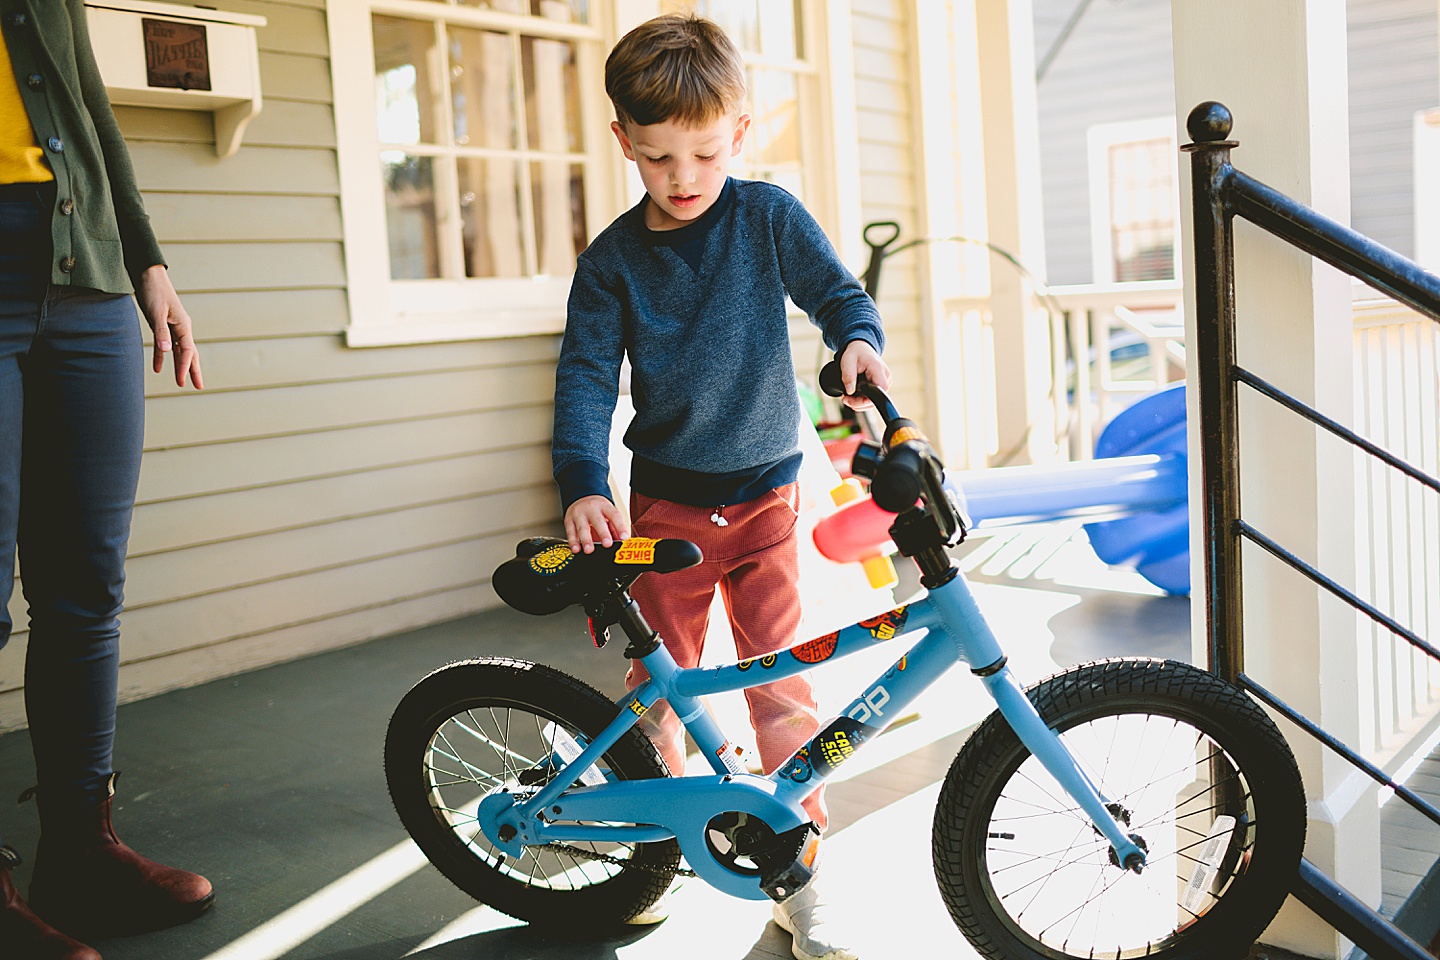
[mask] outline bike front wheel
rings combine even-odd
[[[1294,756],[1274,723],[1248,696],[1219,677],[1186,664],[1156,660],[1113,660],[1081,665],[1037,684],[1027,692],[1046,724],[1056,731],[1124,828],[1146,850],[1147,864],[1141,875],[1125,870],[1087,816],[1027,750],[998,711],[987,719],[957,756],[944,783],[934,820],[933,859],[943,898],[956,924],[977,951],[992,960],[1067,960],[1071,958],[1214,960],[1241,956],[1274,916],[1291,888],[1304,844],[1307,807]]]
[[[473,897],[509,915],[533,923],[560,922],[581,927],[609,925],[633,918],[658,900],[672,880],[680,860],[676,840],[643,843],[585,842],[528,846],[521,857],[510,857],[490,843],[478,825],[477,808],[482,798],[501,789],[522,796],[536,792],[588,741],[599,734],[617,715],[618,707],[596,690],[557,670],[524,661],[487,658],[449,664],[419,681],[403,699],[392,716],[385,743],[385,769],[392,800],[402,823],[429,860],[450,880]],[[668,776],[668,769],[644,733],[633,727],[581,777],[581,784]]]

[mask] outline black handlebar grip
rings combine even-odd
[[[908,445],[902,445],[889,451],[870,484],[870,491],[875,504],[888,512],[900,513],[914,506],[920,497],[922,489],[922,457],[914,448]]]
[[[845,395],[843,380],[839,362],[834,359],[823,366],[818,377],[820,388],[828,396],[837,398]]]

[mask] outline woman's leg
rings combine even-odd
[[[132,299],[88,291],[51,289],[25,371],[26,412],[22,448],[21,516],[18,541],[21,575],[32,621],[26,668],[26,702],[38,778],[41,837],[30,889],[30,904],[38,915],[68,934],[85,936],[129,933],[187,922],[213,903],[212,885],[200,875],[162,865],[137,854],[118,839],[111,819],[115,777],[110,765],[115,726],[119,631],[125,556],[143,441],[143,361],[137,312]]]
[[[18,544],[21,576],[30,613],[25,695],[43,811],[71,804],[97,805],[106,797],[115,725],[119,622],[123,596],[124,564],[143,441],[143,356],[137,313],[131,297],[53,288],[42,309],[38,333],[24,370],[25,409]]]
[[[0,648],[8,642],[13,625],[8,610],[15,582],[13,577],[16,533],[20,509],[20,479],[22,420],[24,405],[22,374],[26,354],[38,321],[38,304],[17,298],[0,296]]]

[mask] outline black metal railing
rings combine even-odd
[[[1191,154],[1194,215],[1198,399],[1200,411],[1205,593],[1210,668],[1245,689],[1439,825],[1440,810],[1391,778],[1244,672],[1241,565],[1241,543],[1247,539],[1438,662],[1440,650],[1379,609],[1354,594],[1243,520],[1240,511],[1238,408],[1241,384],[1371,455],[1431,489],[1440,491],[1440,481],[1365,439],[1238,365],[1236,357],[1233,219],[1238,216],[1440,322],[1440,279],[1407,259],[1236,170],[1230,163],[1232,116],[1222,104],[1207,101],[1192,110],[1186,125],[1193,142],[1182,148]],[[1293,895],[1372,957],[1434,960],[1421,945],[1303,858]]]

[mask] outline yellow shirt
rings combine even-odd
[[[22,100],[7,46],[0,41],[0,183],[42,182],[54,179],[53,173],[43,158],[43,151],[36,143],[32,126]]]

